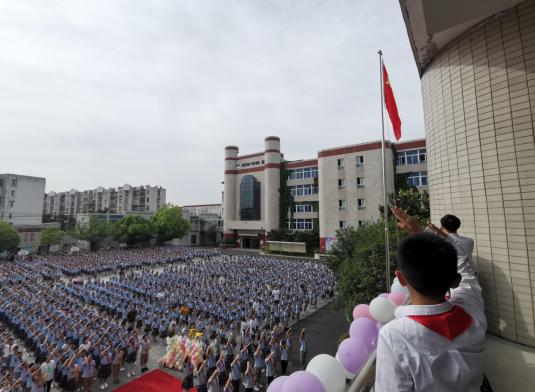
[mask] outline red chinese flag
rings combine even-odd
[[[383,71],[384,93],[385,105],[392,123],[394,134],[397,141],[401,138],[401,121],[398,112],[397,106],[392,88],[390,82],[387,71],[385,66],[383,64]]]

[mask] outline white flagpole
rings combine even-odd
[[[379,49],[380,77],[381,105],[381,117],[382,133],[381,144],[382,166],[383,195],[384,217],[384,238],[385,244],[386,274],[386,292],[389,292],[391,284],[390,271],[390,258],[389,239],[388,216],[388,205],[386,185],[385,144],[384,108],[384,91],[383,68],[383,64],[382,51]]]

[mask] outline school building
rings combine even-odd
[[[240,155],[238,146],[226,146],[225,152],[224,193],[223,200],[224,238],[235,240],[241,248],[258,248],[263,245],[268,231],[280,228],[281,209],[280,196],[281,178],[286,179],[288,188],[295,201],[294,210],[281,212],[289,218],[288,230],[312,230],[319,224],[321,253],[327,251],[336,238],[337,230],[350,226],[357,227],[380,218],[379,206],[383,204],[382,181],[382,163],[381,142],[377,141],[320,150],[314,158],[287,162],[281,152],[281,142],[278,136],[265,137],[263,152]],[[424,138],[400,143],[386,141],[385,152],[387,192],[393,193],[395,175],[407,174],[409,183],[420,189],[428,189],[426,143]]]

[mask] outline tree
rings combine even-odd
[[[20,242],[20,237],[15,229],[10,225],[6,222],[0,221],[0,254],[6,251],[11,253],[17,250]]]
[[[420,192],[415,188],[409,188],[407,189],[401,189],[395,194],[389,195],[389,199],[390,205],[399,207],[406,211],[408,214],[417,218],[419,222],[426,223],[430,217],[430,212],[429,195],[428,191],[424,190]]]
[[[357,229],[349,228],[338,231],[336,242],[328,253],[328,263],[337,278],[337,304],[341,307],[350,310],[359,303],[367,303],[386,290],[385,284],[386,264],[384,245],[384,225],[383,220],[375,223],[371,223]],[[391,260],[395,259],[395,252],[402,233],[398,230],[395,221],[391,220],[389,224]],[[392,274],[395,268],[391,265]]]
[[[189,221],[183,217],[181,208],[171,204],[166,204],[158,210],[151,220],[156,233],[158,243],[163,243],[171,240],[175,238],[182,238],[191,229],[191,225]]]
[[[63,239],[65,233],[57,228],[52,227],[46,229],[41,232],[41,238],[40,243],[42,246],[46,246],[48,247],[52,245],[59,244]]]
[[[138,245],[144,245],[150,242],[155,230],[151,221],[147,220],[140,216],[136,215],[126,215],[118,221],[114,223],[111,230],[113,238],[120,243],[125,243],[129,246]]]
[[[84,224],[79,223],[75,226],[74,233],[74,237],[80,240],[84,240],[89,241],[91,250],[96,242],[105,238],[110,234],[110,226],[108,222],[104,222],[99,220],[96,215],[91,215],[88,223]]]
[[[286,162],[282,160],[280,168],[280,176],[279,199],[279,228],[284,231],[288,226],[289,220],[291,220],[293,216],[295,201],[293,196],[287,184],[289,175],[289,172],[286,168]]]

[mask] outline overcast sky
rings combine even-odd
[[[0,0],[0,171],[46,177],[47,191],[144,184],[165,186],[168,201],[183,204],[219,202],[222,188],[224,146],[238,145],[242,154],[261,151],[265,135],[281,136],[281,148],[287,159],[314,158],[320,149],[380,139],[380,102],[377,49],[383,50],[402,120],[403,140],[424,136],[423,119],[419,79],[397,0],[46,0]]]

